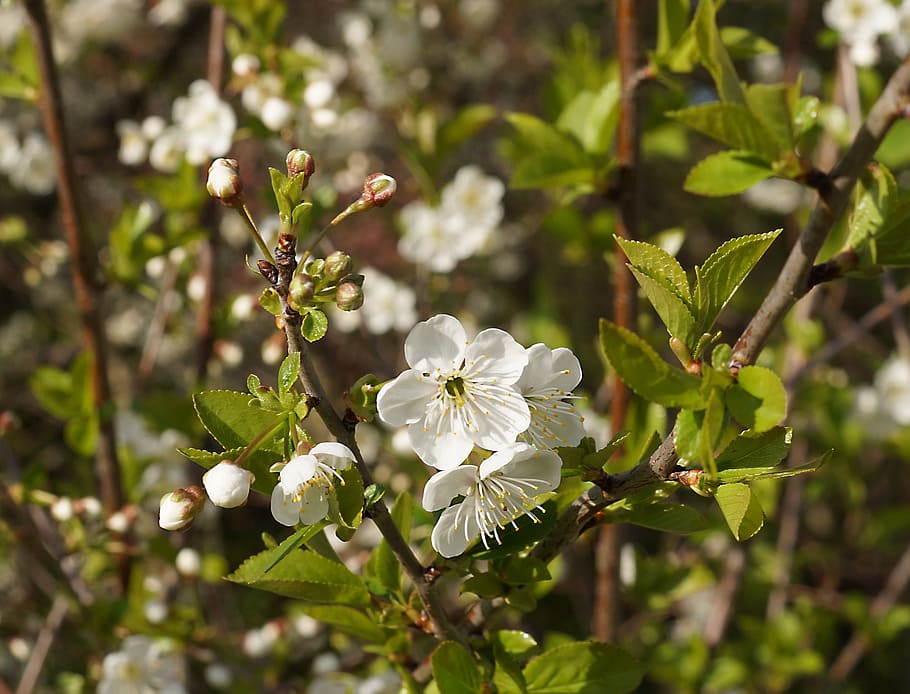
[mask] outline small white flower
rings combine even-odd
[[[53,518],[59,522],[65,522],[71,520],[74,515],[74,509],[72,500],[67,497],[60,497],[50,506],[50,513]]]
[[[185,547],[180,549],[175,558],[175,566],[178,573],[185,577],[192,578],[199,576],[201,569],[201,558],[198,551],[189,547]]]
[[[229,150],[236,127],[236,117],[230,106],[219,98],[213,86],[207,80],[197,80],[190,84],[187,97],[181,97],[175,100],[172,109],[172,114],[175,125],[181,132],[186,150],[186,160],[193,165],[200,165],[209,159],[222,156]]]
[[[447,218],[438,210],[421,201],[414,201],[402,208],[398,218],[404,231],[397,248],[403,257],[417,264],[427,266],[431,271],[444,273],[451,272],[460,260],[467,256],[462,253],[459,243],[460,222],[459,218]]]
[[[56,185],[56,179],[55,156],[46,137],[42,134],[37,132],[31,132],[24,138],[19,154],[19,159],[16,166],[10,173],[10,179],[14,185],[32,194],[39,195],[45,195],[53,191]]]
[[[436,511],[445,508],[432,532],[431,543],[438,553],[448,558],[460,555],[479,538],[487,548],[491,539],[500,544],[499,530],[509,525],[516,527],[515,520],[524,515],[538,521],[534,511],[542,509],[534,500],[541,494],[554,490],[559,486],[561,461],[553,451],[535,449],[524,443],[516,443],[494,453],[479,466],[467,464],[436,473],[425,485],[422,504],[425,510]],[[452,506],[448,505],[458,496],[464,498]]]
[[[539,448],[551,449],[561,446],[576,446],[585,435],[581,414],[568,399],[573,397],[571,392],[580,382],[582,375],[580,363],[573,353],[567,348],[550,349],[539,342],[527,349],[528,363],[515,386],[525,398],[530,408],[531,421],[527,430],[519,438]]]
[[[502,203],[505,187],[500,179],[485,175],[479,167],[468,165],[458,170],[453,180],[441,192],[441,210],[443,215],[448,216],[460,217],[466,230],[470,231],[470,240],[476,247],[472,253],[479,249],[482,243],[499,224],[504,214]]]
[[[229,460],[223,460],[206,472],[203,476],[203,484],[207,494],[214,505],[224,508],[236,508],[246,503],[254,477],[251,472]]]
[[[120,142],[118,158],[123,165],[132,166],[144,163],[148,155],[149,145],[140,125],[136,122],[131,120],[122,120],[117,122],[116,129]]]
[[[18,164],[21,150],[19,140],[16,134],[15,128],[8,122],[4,121],[0,121],[0,171],[8,175],[15,169]]]
[[[121,650],[106,655],[102,664],[102,673],[96,694],[123,694],[127,692],[167,692],[167,694],[181,694],[185,692],[185,672],[183,660],[169,643],[162,641],[156,642],[146,636],[129,636],[123,641]]]
[[[233,680],[233,677],[230,669],[226,664],[216,662],[208,664],[204,671],[204,677],[208,685],[213,688],[219,690],[224,690],[229,688]]]
[[[266,99],[262,106],[260,114],[260,118],[265,126],[274,132],[280,131],[292,123],[294,116],[294,106],[287,100],[278,96],[271,96]]]
[[[875,379],[875,386],[879,396],[882,410],[896,423],[903,426],[910,424],[910,365],[906,359],[898,355],[888,360],[877,373]]]
[[[261,64],[259,58],[252,54],[244,53],[236,56],[233,60],[231,66],[232,72],[239,77],[252,77],[259,71]]]
[[[149,153],[149,162],[153,168],[162,173],[173,173],[177,171],[184,157],[185,147],[181,131],[172,125],[162,131],[152,144]]]
[[[450,469],[465,460],[475,445],[490,450],[496,450],[515,441],[516,437],[529,426],[530,416],[528,405],[514,387],[528,361],[525,351],[507,332],[493,328],[482,331],[470,342],[461,323],[450,315],[441,314],[416,325],[405,340],[405,357],[410,368],[382,388],[376,401],[381,420],[392,426],[407,425],[412,446],[423,461],[440,469]]]
[[[309,526],[325,517],[329,510],[329,496],[337,482],[344,483],[338,471],[347,469],[355,459],[351,450],[344,445],[336,442],[322,442],[313,447],[308,454],[299,455],[291,459],[282,469],[279,474],[279,481],[274,488],[271,499],[271,508],[274,518],[280,523],[287,526],[294,526],[299,522]]]
[[[168,607],[161,599],[152,599],[145,602],[143,606],[143,613],[147,621],[152,624],[160,624],[166,620],[169,612]]]
[[[873,65],[878,59],[879,53],[877,43],[878,35],[891,33],[899,23],[897,9],[887,0],[830,0],[823,9],[823,17],[826,24],[840,34],[844,42],[850,46],[850,58],[855,64],[863,66]]]

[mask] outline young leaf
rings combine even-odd
[[[658,58],[669,52],[679,41],[686,29],[688,23],[690,8],[690,0],[660,0],[658,12],[658,30],[656,52]]]
[[[702,0],[698,4],[693,25],[695,38],[701,61],[714,80],[720,100],[726,102],[744,103],[745,99],[739,79],[716,25],[716,10],[714,0]]]
[[[259,297],[259,303],[264,309],[273,315],[278,316],[282,314],[281,300],[276,290],[272,287],[268,287],[263,290]]]
[[[618,79],[606,83],[599,91],[582,90],[572,99],[560,115],[556,123],[557,128],[576,137],[588,154],[605,154],[611,146],[618,120],[618,107],[620,95],[620,87]]]
[[[639,663],[623,650],[607,644],[581,641],[560,646],[551,649],[531,660],[524,671],[528,694],[581,694],[591,692],[607,692],[617,694],[634,691],[640,683],[644,673]]]
[[[362,479],[358,470],[353,465],[339,472],[342,479],[335,486],[335,498],[337,502],[338,519],[339,524],[347,528],[356,528],[361,524],[364,499],[363,495],[364,489]]]
[[[795,139],[793,131],[793,115],[798,103],[800,87],[799,81],[792,84],[753,84],[746,89],[745,96],[747,104],[751,112],[761,123],[771,136],[778,151],[782,153],[792,149],[795,143]]]
[[[378,645],[384,644],[388,637],[387,632],[377,624],[376,620],[364,614],[361,610],[340,605],[312,605],[304,608],[304,613],[349,635]]]
[[[678,338],[688,345],[692,341],[696,320],[688,304],[677,294],[667,288],[661,280],[650,276],[632,266],[632,272],[650,302],[666,327],[669,335]]]
[[[527,686],[519,664],[513,656],[506,652],[500,644],[493,642],[493,649],[494,662],[493,681],[497,694],[527,694]]]
[[[776,425],[786,416],[787,408],[786,392],[780,379],[771,369],[755,366],[745,366],[739,372],[736,383],[726,392],[726,404],[732,415],[743,425],[757,432],[767,431]]]
[[[263,410],[257,400],[251,398],[248,394],[230,391],[221,390],[200,392],[193,395],[193,403],[200,420],[206,429],[226,450],[245,446],[267,429],[275,426],[275,433],[264,440],[259,446],[259,450],[268,450],[284,454],[283,431],[278,426],[282,418],[279,414]]]
[[[751,152],[742,150],[726,150],[706,157],[690,170],[684,183],[684,189],[690,193],[713,197],[727,196],[741,193],[757,183],[774,175],[774,169],[764,160]]]
[[[749,468],[732,468],[718,472],[718,480],[723,484],[742,482],[746,483],[756,480],[786,478],[816,471],[825,464],[834,451],[830,450],[809,462],[799,466],[790,468],[763,467]]]
[[[538,644],[531,635],[521,631],[515,630],[498,630],[490,633],[489,639],[491,643],[502,647],[503,651],[517,658],[521,659],[527,657],[533,651],[538,648]]]
[[[660,282],[670,291],[688,304],[691,299],[690,286],[686,272],[674,257],[661,248],[649,243],[624,239],[615,235],[614,238],[625,254],[631,267],[638,270]]]
[[[679,504],[653,503],[640,506],[634,506],[629,509],[620,509],[608,512],[609,518],[618,522],[641,526],[663,532],[678,533],[686,534],[702,530],[707,526],[704,517],[690,506]]]
[[[780,463],[789,452],[792,435],[792,429],[785,427],[774,427],[763,432],[745,431],[734,440],[717,456],[716,463],[719,470],[731,469],[747,467],[772,467]]]
[[[778,158],[779,149],[775,144],[773,138],[761,121],[744,105],[733,103],[712,102],[670,112],[667,115],[693,129],[735,149],[751,152],[769,164]]]
[[[677,369],[671,368],[643,339],[605,319],[600,320],[600,341],[606,357],[622,379],[633,391],[642,397],[667,407],[682,407],[696,410],[705,406],[700,390],[700,379]]]
[[[351,572],[342,564],[326,558],[313,551],[294,549],[274,564],[274,553],[282,548],[266,551],[249,558],[234,572],[225,578],[230,581],[307,602],[343,604],[358,607],[367,607],[370,603],[370,596],[363,581]]]
[[[278,374],[278,380],[279,392],[282,394],[289,392],[291,388],[298,378],[300,366],[300,356],[299,352],[291,352],[282,362]]]
[[[519,138],[524,144],[522,151],[527,153],[516,163],[510,185],[514,188],[539,188],[590,183],[594,174],[591,162],[578,141],[542,120],[530,115],[521,113],[511,113],[506,115],[506,119],[519,132]]]
[[[441,644],[432,655],[431,660],[433,675],[440,694],[476,694],[481,691],[483,681],[481,671],[470,653],[459,644],[453,641],[446,641]]]
[[[744,236],[731,239],[722,244],[700,267],[696,267],[697,284],[695,290],[695,301],[701,321],[700,332],[708,332],[723,309],[770,245],[783,229],[773,231],[762,234]]]
[[[309,342],[314,342],[319,340],[326,334],[328,326],[328,320],[326,314],[319,309],[313,308],[308,308],[303,315],[303,319],[301,331],[305,339]]]
[[[749,539],[761,529],[764,519],[763,513],[759,503],[749,486],[745,484],[721,484],[717,489],[714,496],[733,535],[737,540],[742,541]]]

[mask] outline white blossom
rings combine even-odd
[[[184,547],[179,550],[175,558],[175,567],[180,575],[190,578],[195,578],[200,574],[202,561],[198,551],[189,547]]]
[[[265,126],[271,130],[277,132],[290,125],[294,117],[294,106],[287,100],[278,96],[271,96],[266,99],[259,114],[260,118]]]
[[[325,517],[329,509],[329,496],[333,491],[336,483],[343,483],[343,479],[338,471],[347,469],[355,459],[351,450],[344,445],[336,442],[322,442],[313,447],[309,453],[292,458],[279,472],[279,481],[274,488],[271,499],[271,508],[274,518],[280,523],[287,526],[294,526],[299,522],[309,526]]]
[[[38,195],[44,195],[53,191],[56,185],[56,179],[55,156],[46,137],[42,134],[37,132],[30,132],[23,140],[16,166],[10,171],[10,179],[14,185],[30,193]]]
[[[879,396],[882,410],[892,421],[902,426],[910,425],[910,364],[907,359],[900,356],[895,356],[888,360],[877,373],[875,379],[875,387]]]
[[[102,663],[102,673],[96,694],[124,694],[128,693],[149,694],[156,692],[171,694],[182,694],[186,692],[184,663],[180,655],[176,653],[169,642],[153,640],[144,636],[137,635],[125,638],[120,650],[106,655]]]
[[[826,24],[840,34],[843,41],[850,46],[850,58],[856,65],[867,66],[877,62],[879,53],[877,43],[878,35],[891,33],[898,22],[897,10],[886,0],[831,0],[823,7],[823,17]]]
[[[175,100],[172,109],[173,119],[182,136],[188,162],[194,165],[200,165],[210,159],[222,156],[229,150],[236,127],[236,117],[230,106],[219,98],[214,88],[208,81],[199,79],[190,84],[187,97],[181,97]]]
[[[236,508],[246,503],[254,477],[251,472],[229,460],[223,460],[203,474],[203,484],[207,494],[214,505],[224,508]]]
[[[364,277],[363,289],[364,299],[362,307],[355,312],[333,311],[333,325],[345,332],[350,332],[362,322],[370,333],[381,335],[393,330],[404,332],[411,329],[417,321],[416,294],[412,288],[396,281],[372,267],[364,267],[360,272]]]
[[[19,140],[16,134],[15,128],[7,121],[0,121],[0,171],[6,174],[10,174],[18,165],[21,151]]]
[[[149,153],[149,162],[153,168],[162,173],[173,173],[177,171],[184,157],[184,146],[182,134],[179,129],[173,126],[167,126],[152,143]]]
[[[581,416],[570,400],[574,396],[570,393],[580,382],[582,375],[580,363],[571,350],[564,348],[551,349],[539,343],[527,349],[528,363],[515,386],[528,402],[531,419],[528,429],[520,435],[520,439],[537,447],[550,449],[562,446],[576,446],[585,435]]]
[[[443,313],[416,325],[406,338],[404,349],[407,363],[411,367],[381,389],[377,401],[380,420],[392,426],[407,425],[412,446],[423,461],[440,469],[450,469],[466,459],[475,444],[488,450],[495,450],[511,443],[528,427],[530,420],[529,406],[514,386],[528,362],[526,351],[506,332],[493,328],[482,331],[472,342],[468,340],[463,326],[456,318]]]
[[[456,218],[446,218],[439,209],[432,207],[421,201],[414,201],[404,206],[398,216],[404,233],[398,243],[398,249],[402,256],[417,264],[426,266],[434,272],[451,272],[460,260],[466,257],[459,244],[460,220]]]
[[[116,125],[116,130],[120,140],[118,155],[120,162],[130,167],[144,163],[148,155],[149,144],[139,123],[132,120],[120,120]]]
[[[542,494],[556,489],[560,482],[561,460],[553,451],[536,449],[524,443],[515,443],[494,453],[479,466],[467,464],[436,473],[425,485],[422,504],[427,511],[445,509],[435,525],[431,538],[432,547],[444,557],[458,557],[479,538],[487,548],[492,538],[497,544],[501,542],[499,531],[507,526],[517,527],[516,520],[524,515],[538,521],[534,512],[542,509],[534,499]],[[449,506],[456,497],[463,497],[461,501]]]

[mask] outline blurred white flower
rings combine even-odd
[[[326,106],[331,100],[335,93],[335,89],[334,84],[329,80],[324,78],[310,82],[303,92],[303,101],[310,109],[317,109]]]
[[[333,311],[334,325],[347,333],[362,322],[369,332],[377,335],[386,333],[393,329],[399,332],[405,332],[411,329],[417,321],[416,302],[416,295],[413,289],[396,281],[372,267],[365,267],[361,271],[364,277],[363,289],[364,293],[363,306],[355,312]]]
[[[176,126],[167,126],[152,143],[149,153],[149,162],[153,168],[162,173],[174,173],[179,168],[184,156],[184,145],[181,131]]]
[[[118,155],[120,162],[130,167],[144,163],[148,155],[149,144],[139,123],[126,119],[117,122],[116,130],[120,140]]]
[[[189,0],[157,0],[153,7],[149,10],[148,15],[150,22],[158,26],[167,27],[173,27],[181,24],[187,19]]]
[[[22,5],[18,3],[0,5],[0,49],[7,50],[15,43],[26,24],[26,17],[24,9]]]
[[[209,663],[204,670],[204,678],[207,684],[211,687],[218,690],[228,689],[233,681],[232,673],[229,667],[224,663]]]
[[[36,132],[30,132],[23,140],[17,163],[10,173],[10,180],[16,186],[36,195],[44,195],[53,191],[56,184],[55,156],[47,139],[43,134]]]
[[[878,35],[891,33],[898,22],[897,10],[886,0],[829,0],[822,12],[825,23],[840,34],[843,41],[850,46],[850,58],[856,65],[869,66],[877,62],[879,53],[877,43]]]
[[[188,162],[194,165],[201,165],[209,160],[226,154],[230,148],[236,127],[236,117],[230,106],[219,98],[214,88],[208,81],[199,79],[190,84],[187,97],[180,97],[173,102],[172,113],[174,122],[182,136]]]
[[[896,23],[888,34],[888,38],[895,53],[901,58],[907,55],[910,50],[910,0],[904,0],[897,10],[898,15]]]
[[[169,694],[182,694],[186,691],[184,661],[169,642],[155,641],[147,637],[138,635],[125,638],[120,650],[106,655],[102,664],[102,673],[96,694],[124,694],[128,692],[165,692]]]
[[[199,552],[192,548],[188,547],[184,547],[179,550],[175,558],[175,567],[179,574],[188,578],[195,578],[200,574],[202,561]]]
[[[132,32],[136,30],[141,22],[142,0],[71,0],[62,7],[59,24],[70,46],[78,46],[87,41],[114,42],[126,37]]]
[[[467,256],[463,254],[459,245],[459,236],[460,226],[457,220],[445,218],[438,209],[430,206],[422,201],[414,201],[403,207],[399,215],[399,220],[404,232],[398,244],[398,249],[403,257],[419,265],[423,265],[435,272],[451,272],[460,260]]]
[[[20,144],[15,129],[12,124],[6,121],[0,121],[0,171],[6,174],[10,174],[18,165],[20,156]]]
[[[74,509],[72,500],[67,497],[60,497],[54,501],[50,508],[50,513],[53,518],[59,522],[66,522],[73,518],[74,514]]]
[[[152,141],[161,136],[167,127],[167,123],[164,118],[158,115],[152,115],[145,118],[142,122],[140,127],[143,135],[148,141]]]
[[[284,98],[277,96],[272,96],[267,98],[263,104],[259,115],[265,126],[271,130],[276,132],[290,125],[293,120],[294,114],[294,108],[292,104]]]
[[[147,621],[152,624],[160,624],[166,620],[169,612],[167,605],[161,599],[152,599],[145,602],[143,606],[143,613]]]
[[[243,53],[236,56],[233,60],[231,66],[232,71],[237,77],[250,78],[257,74],[261,65],[259,58],[253,54]]]
[[[893,421],[902,426],[910,425],[910,366],[907,359],[898,356],[894,356],[886,362],[876,375],[875,380],[875,387],[880,397],[882,409]]]
[[[401,690],[402,682],[400,676],[393,670],[387,670],[380,674],[369,677],[359,683],[356,689],[356,694],[397,694]]]

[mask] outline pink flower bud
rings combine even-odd
[[[335,299],[338,308],[344,311],[351,311],[359,309],[363,304],[364,297],[362,286],[362,276],[351,276],[337,286]]]
[[[315,173],[315,161],[311,154],[304,150],[298,149],[294,149],[288,152],[286,160],[288,177],[291,178],[300,173],[304,173],[307,179]]]
[[[391,198],[397,190],[397,181],[392,177],[383,173],[372,173],[365,179],[362,197],[370,200],[373,206],[380,207],[384,206]]]

